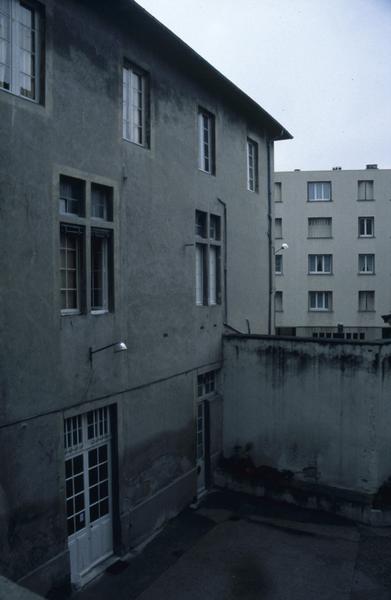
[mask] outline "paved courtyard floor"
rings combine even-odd
[[[105,573],[75,595],[72,600],[300,600],[391,600],[391,529],[370,528],[324,513],[302,509],[236,493],[216,492],[208,495],[197,510],[187,509],[171,522],[141,551],[120,564],[117,574]]]

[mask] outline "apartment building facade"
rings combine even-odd
[[[0,5],[0,93],[2,250],[1,254],[2,400],[0,407],[0,570],[6,576],[42,593],[69,580],[80,586],[107,561],[126,552],[209,487],[213,465],[221,451],[222,399],[219,389],[222,335],[226,324],[236,329],[267,333],[270,312],[269,265],[272,238],[270,226],[274,139],[289,139],[289,133],[264,110],[134,2],[3,0]]]
[[[391,169],[378,169],[376,165],[368,165],[364,170],[343,170],[337,167],[329,171],[299,171],[275,173],[274,194],[275,217],[274,252],[275,287],[274,291],[275,325],[277,334],[360,340],[368,340],[389,337],[391,329],[382,319],[382,315],[389,314],[391,307],[391,271],[389,261],[391,250],[391,239],[389,228],[391,217]],[[288,244],[285,250],[281,244]]]

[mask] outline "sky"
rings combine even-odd
[[[371,162],[382,168],[391,168],[391,0],[136,0],[147,10],[262,106],[294,136],[293,140],[275,143],[275,170],[320,170],[340,166],[344,169],[361,169]]]

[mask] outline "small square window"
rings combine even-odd
[[[358,269],[360,274],[374,274],[375,272],[375,255],[373,254],[359,254],[358,259]]]
[[[332,311],[332,291],[309,291],[309,311]]]
[[[358,219],[358,223],[359,237],[374,237],[374,217],[359,217]]]
[[[358,291],[358,298],[359,306],[358,310],[364,312],[371,312],[375,310],[375,291]]]
[[[77,179],[61,175],[60,178],[60,200],[59,209],[61,214],[73,214],[79,216],[84,216],[85,212],[85,185],[84,181]]]
[[[308,201],[312,202],[321,201],[331,201],[331,182],[308,182]]]
[[[212,370],[197,376],[197,394],[198,398],[210,395],[216,392],[217,384],[217,370]]]
[[[360,180],[362,181],[358,181],[358,200],[361,201],[370,201],[374,200],[373,184],[373,180]]]

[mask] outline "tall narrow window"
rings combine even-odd
[[[17,0],[1,0],[0,5],[0,88],[36,101],[40,101],[40,80],[41,62],[40,50],[42,22],[41,17],[34,3],[24,2]]]
[[[196,253],[195,273],[196,279],[196,304],[213,306],[220,303],[221,289],[221,280],[220,276],[221,268],[221,221],[220,216],[209,214],[205,212],[196,210],[196,246],[195,244]]]
[[[123,138],[141,146],[149,146],[148,133],[149,124],[148,103],[148,77],[143,71],[134,66],[125,65],[123,69]]]
[[[308,182],[308,201],[312,202],[315,201],[331,201],[331,182]]]
[[[213,175],[215,174],[215,116],[205,110],[200,108],[198,113],[199,145],[199,169]]]
[[[283,310],[283,292],[281,291],[276,291],[274,297],[274,302],[275,312],[282,312]]]
[[[275,257],[275,274],[277,274],[281,275],[283,271],[283,256],[280,254],[276,254]]]
[[[358,181],[358,200],[363,201],[370,201],[374,199],[373,188],[373,180],[360,180],[362,181]]]
[[[64,314],[78,314],[81,310],[81,295],[80,290],[83,265],[83,228],[75,226],[62,224],[60,230],[60,267],[61,289],[61,312]]]
[[[274,201],[277,202],[282,202],[282,186],[281,182],[275,182],[274,185]]]
[[[275,218],[275,238],[278,239],[279,239],[283,237],[282,230],[282,218]]]
[[[259,187],[258,174],[258,144],[252,139],[248,138],[247,141],[247,189],[253,192],[257,192]]]
[[[108,221],[112,221],[112,188],[105,186],[92,183],[91,186],[91,216],[94,218]]]
[[[91,231],[91,310],[94,312],[107,312],[109,308],[110,284],[109,270],[111,253],[111,232],[103,229],[97,229],[93,228]]]
[[[358,219],[358,223],[359,237],[374,237],[374,217],[359,217]]]

